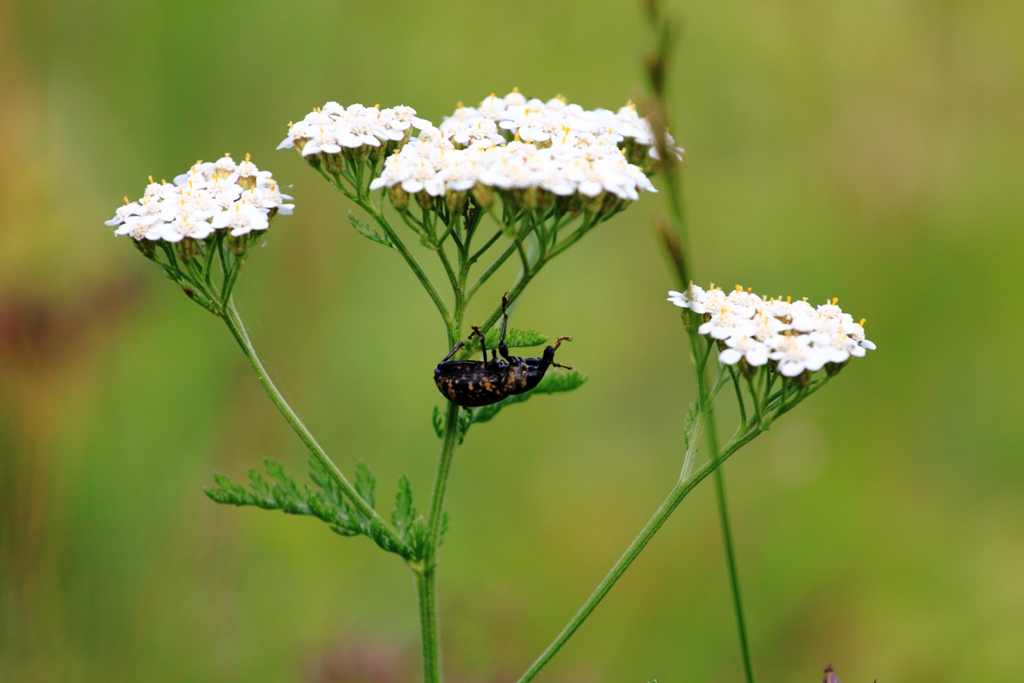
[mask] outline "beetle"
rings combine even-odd
[[[571,337],[559,336],[554,345],[546,347],[541,358],[526,358],[511,356],[505,341],[508,318],[508,293],[502,297],[503,320],[498,350],[491,349],[492,359],[487,361],[487,350],[484,335],[478,326],[473,326],[470,341],[475,336],[480,338],[483,359],[479,361],[454,361],[450,360],[466,343],[461,341],[434,368],[434,379],[439,390],[449,401],[464,407],[476,407],[496,403],[509,396],[525,393],[536,387],[550,366],[574,369],[554,362],[555,352],[563,341],[571,341]]]

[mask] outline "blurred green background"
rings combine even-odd
[[[364,538],[342,540],[317,521],[214,505],[201,493],[215,469],[238,478],[269,455],[304,475],[304,450],[257,385],[229,333],[102,224],[126,195],[139,197],[148,174],[169,179],[198,159],[249,152],[296,195],[297,213],[276,223],[268,245],[251,257],[238,294],[258,347],[292,403],[344,469],[370,462],[387,508],[403,471],[425,506],[438,445],[429,420],[438,397],[429,372],[444,352],[444,333],[425,295],[397,255],[359,237],[345,219],[349,206],[292,152],[274,152],[289,122],[327,101],[412,105],[436,123],[456,105],[516,87],[544,99],[561,93],[587,107],[615,107],[642,94],[639,65],[648,38],[640,10],[633,2],[260,2],[16,0],[0,3],[0,606],[0,681],[406,681],[418,678],[415,590],[408,569]],[[820,300],[837,295],[880,348],[734,458],[726,468],[756,669],[761,681],[815,681],[830,659],[845,682],[1018,680],[1024,664],[1024,449],[1021,402],[1021,258],[1024,253],[1024,4],[1011,1],[792,2],[677,3],[687,23],[671,82],[677,139],[684,145],[696,280]],[[518,325],[576,338],[562,355],[592,378],[576,394],[537,398],[474,430],[456,456],[440,578],[444,665],[451,681],[513,681],[560,629],[668,492],[681,466],[683,421],[695,390],[677,310],[663,300],[672,280],[651,226],[663,199],[649,195],[544,270],[515,310]],[[547,681],[738,681],[742,676],[712,487],[704,484],[687,500],[605,602],[540,678]],[[468,317],[480,320],[495,302],[483,295]],[[496,298],[515,273],[510,267],[488,290]]]

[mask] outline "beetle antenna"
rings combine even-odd
[[[565,365],[558,363],[552,362],[551,366],[562,368],[569,370],[574,370],[574,366]]]
[[[553,348],[556,349],[559,347],[562,341],[572,341],[572,337],[568,336],[559,336],[556,340]]]

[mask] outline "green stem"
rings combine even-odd
[[[747,683],[754,683],[743,609],[741,601],[737,568],[736,564],[725,492],[724,476],[722,470],[716,470],[716,487],[719,512],[734,604]],[[708,338],[706,351],[702,361],[698,363],[696,369],[698,389],[698,398],[700,413],[705,416],[708,445],[712,453],[718,453],[718,440],[713,411],[713,398],[708,392],[705,371],[714,342]],[[696,357],[701,337],[695,330],[690,330],[691,346]],[[690,457],[688,448],[687,458]]]
[[[441,680],[440,663],[440,632],[436,601],[436,576],[437,554],[440,542],[440,531],[444,514],[444,504],[451,467],[458,436],[458,418],[460,407],[449,401],[446,412],[444,437],[437,465],[427,521],[427,532],[426,553],[420,566],[416,567],[423,654],[424,678],[425,683],[437,683]],[[462,310],[460,306],[455,313],[461,319]]]
[[[440,454],[438,460],[427,523],[427,538],[428,554],[425,560],[425,565],[429,570],[436,562],[436,554],[439,542],[444,503],[449,475],[458,435],[458,414],[461,407],[449,401],[446,412],[445,431]]]
[[[741,650],[747,683],[754,683],[754,678],[744,613],[741,598],[739,583],[738,571],[732,537],[725,489],[724,468],[718,468],[715,472],[715,480],[719,511],[734,606],[739,634]],[[714,418],[712,414],[708,420],[707,430],[709,446],[713,453],[717,451],[717,437]]]
[[[548,647],[519,680],[518,683],[526,683],[532,680],[554,656],[590,615],[605,596],[638,556],[687,495],[705,478],[715,470],[740,448],[748,443],[760,433],[757,429],[749,428],[737,434],[722,452],[699,468],[692,476],[676,485],[656,512],[573,618]]]
[[[440,683],[441,679],[440,670],[440,658],[438,620],[438,616],[436,608],[436,573],[434,567],[425,570],[415,572],[420,618],[424,674],[424,683]]]
[[[372,216],[377,224],[381,227],[403,257],[434,303],[442,318],[447,323],[450,319],[450,313],[433,284],[422,269],[414,257],[395,232],[388,221],[378,209],[368,202],[359,202],[360,206]]]
[[[328,456],[286,401],[269,377],[253,346],[243,323],[232,301],[228,301],[223,319],[255,371],[261,384],[274,404],[309,450],[336,482],[350,500],[354,508],[363,516],[379,524],[383,532],[394,548],[408,555],[408,550],[405,544],[388,524],[359,495],[353,486]]]

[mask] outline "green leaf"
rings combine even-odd
[[[695,403],[691,403],[689,409],[684,431],[684,437],[687,447],[689,447],[696,426],[697,410],[697,406]]]
[[[391,248],[396,248],[391,241],[386,235],[381,235],[373,229],[365,224],[350,210],[348,216],[353,227],[362,235],[370,240]]]
[[[517,328],[507,327],[505,342],[508,348],[524,348],[544,345],[549,338],[533,330],[522,330]],[[463,360],[469,358],[475,353],[480,353],[480,341],[474,335],[473,339],[466,339],[464,349],[458,354],[458,358]],[[494,326],[485,335],[485,343],[488,350],[498,348],[501,332],[500,327]]]
[[[416,511],[413,501],[413,495],[407,474],[403,474],[399,481],[399,486],[396,496],[395,505],[392,515],[392,521],[401,538],[407,541],[407,533],[409,528],[416,516]]]
[[[274,481],[272,485],[262,474],[254,470],[249,470],[249,490],[222,474],[213,475],[217,486],[205,489],[206,495],[218,503],[280,510],[289,514],[314,516],[329,524],[333,531],[344,536],[363,534],[370,536],[389,551],[396,552],[387,540],[382,528],[373,531],[368,520],[358,518],[352,511],[333,479],[329,477],[323,467],[314,459],[310,460],[311,469],[310,476],[316,487],[306,486],[300,489],[293,478],[285,472],[281,464],[268,458],[265,462],[267,475]],[[372,504],[373,476],[364,465],[361,483]],[[382,545],[381,537],[385,537]]]
[[[444,431],[443,419],[439,405],[435,405],[433,409],[432,418],[432,423],[435,431],[438,438],[442,438]]]
[[[426,556],[428,547],[426,522],[423,515],[419,515],[410,524],[406,541],[410,549],[410,559],[417,562]]]
[[[355,487],[358,494],[367,504],[370,508],[375,509],[374,491],[376,480],[369,468],[364,462],[360,461],[357,466],[355,472]]]
[[[465,408],[460,411],[457,424],[459,444],[461,445],[473,421],[471,410]]]
[[[506,333],[505,343],[510,348],[520,348],[537,346],[545,344],[549,338],[533,330],[522,330],[508,326]],[[500,327],[495,326],[486,333],[485,338],[486,344],[488,348],[497,348],[500,337]]]

